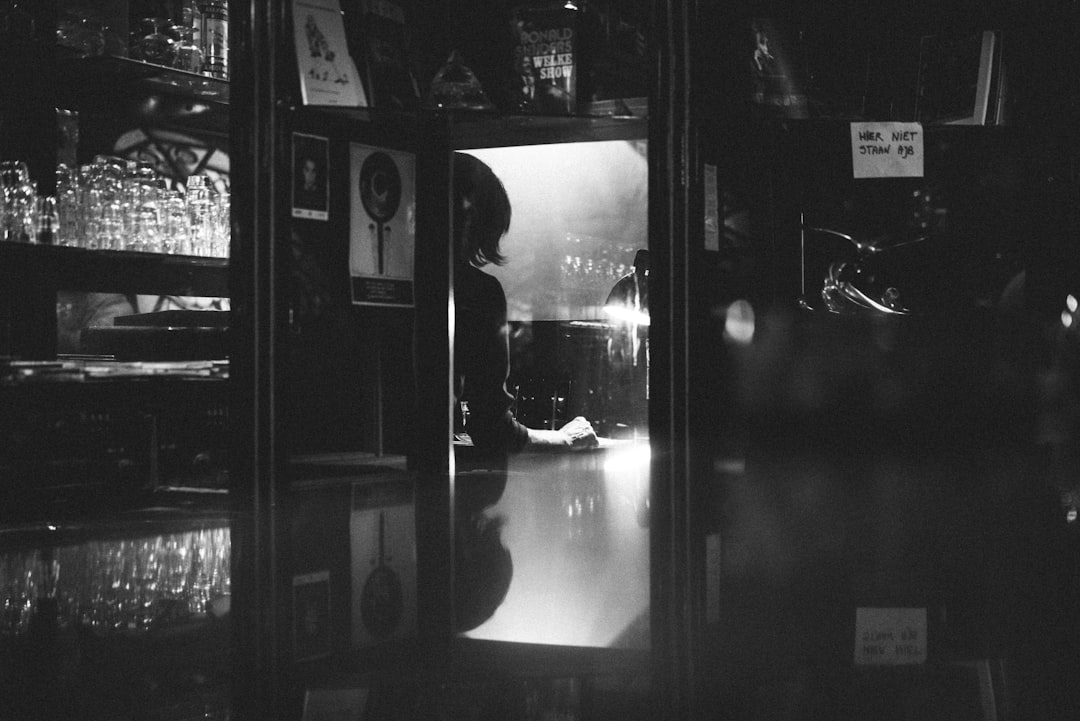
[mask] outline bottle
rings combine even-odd
[[[203,74],[222,79],[228,79],[228,5],[227,0],[208,0],[201,5],[202,17],[203,21],[201,34],[203,49]]]

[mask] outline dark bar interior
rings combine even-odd
[[[1080,5],[1073,1],[706,2],[691,0],[288,0],[0,0],[0,522],[0,721],[690,720],[753,721],[1059,721],[1080,717],[1080,48]]]

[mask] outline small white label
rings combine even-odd
[[[925,608],[856,608],[854,665],[899,665],[924,663],[927,658],[927,616]]]
[[[851,141],[854,178],[924,177],[924,146],[922,125],[918,123],[880,122],[851,123]]]

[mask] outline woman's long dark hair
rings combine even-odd
[[[453,175],[454,205],[454,236],[458,259],[478,267],[488,264],[502,265],[506,260],[499,247],[502,238],[509,229],[511,217],[511,205],[504,186],[489,166],[474,156],[464,153],[454,153]]]

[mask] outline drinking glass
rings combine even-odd
[[[168,191],[164,201],[165,222],[163,244],[163,252],[170,254],[190,254],[190,227],[184,193],[177,191]]]
[[[178,38],[175,45],[172,64],[175,68],[194,73],[200,73],[203,68],[204,60],[203,51],[194,38],[194,30],[191,26],[177,25],[172,25],[171,30]]]
[[[210,256],[222,258],[228,258],[231,235],[230,218],[230,193],[226,191],[216,194],[213,208]]]
[[[25,162],[16,160],[0,162],[0,184],[3,194],[3,209],[2,240],[14,242],[29,242],[33,239],[34,231],[35,189],[30,179],[28,167]]]
[[[191,254],[196,255],[208,255],[210,251],[213,226],[213,201],[209,179],[204,175],[194,175],[188,177],[186,183],[186,201],[190,226]]]
[[[146,17],[138,20],[133,31],[130,52],[132,57],[147,62],[171,67],[175,54],[175,40],[168,32],[170,26],[167,20],[161,17]]]
[[[115,200],[107,201],[101,208],[98,248],[105,250],[122,250],[125,246],[125,213],[122,204]]]
[[[64,246],[76,246],[80,244],[80,235],[78,201],[78,170],[63,164],[58,164],[56,171],[56,205],[58,220],[57,244]]]
[[[35,218],[35,232],[32,242],[47,245],[59,244],[60,222],[56,196],[39,196],[36,201]]]

